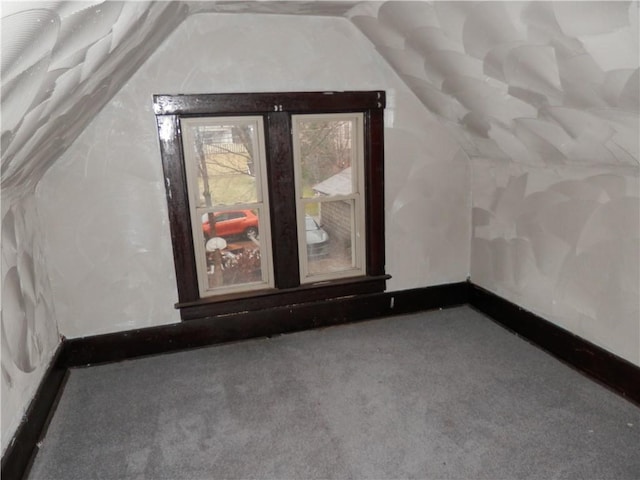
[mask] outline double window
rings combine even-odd
[[[384,290],[383,125],[384,92],[310,92],[306,93],[191,95],[157,95],[154,100],[164,170],[182,318],[193,318],[231,311],[240,304],[246,309],[283,305],[309,300]]]

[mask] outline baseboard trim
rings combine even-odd
[[[24,419],[2,457],[1,476],[9,480],[21,480],[27,476],[31,464],[38,450],[38,444],[44,435],[62,392],[69,368],[121,361],[133,358],[259,337],[266,337],[280,334],[432,309],[453,307],[466,304],[468,300],[468,282],[462,282],[408,290],[358,295],[280,307],[266,310],[228,314],[197,320],[191,320],[169,325],[74,339],[63,339],[25,415]]]
[[[635,365],[572,333],[532,313],[505,299],[470,282],[469,289],[469,304],[511,331],[522,337],[601,384],[609,388],[640,407],[640,367]]]
[[[46,433],[50,421],[60,397],[69,370],[60,364],[60,360],[64,342],[59,346],[30,404],[26,411],[22,422],[17,429],[11,442],[5,451],[1,463],[1,478],[8,480],[20,480],[25,478],[31,464],[37,453],[39,443]]]
[[[248,311],[191,320],[169,325],[67,340],[64,345],[61,361],[68,368],[120,361],[128,359],[253,338],[266,337],[292,332],[324,327],[431,309],[452,307],[466,304],[468,300],[468,282],[457,283],[400,291],[365,294],[277,307],[254,311]]]
[[[64,340],[58,349],[11,443],[3,455],[1,475],[3,479],[22,480],[26,476],[62,392],[69,368],[99,364],[253,338],[262,337],[441,308],[447,308],[469,304],[495,321],[634,403],[640,406],[640,368],[522,308],[470,282],[461,282],[415,289],[352,296],[251,312],[243,312],[168,325],[74,339]]]

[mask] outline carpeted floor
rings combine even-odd
[[[288,479],[324,478],[329,479],[640,479],[640,409],[576,372],[466,306],[213,347],[119,363],[73,370],[46,438],[31,470],[29,479],[211,479],[234,478]]]

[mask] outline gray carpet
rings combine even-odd
[[[467,307],[460,307],[196,350],[95,367],[73,370],[46,438],[32,468],[29,479],[203,479],[226,478],[297,479],[319,478],[342,479],[640,479],[640,410]]]

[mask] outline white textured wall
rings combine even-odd
[[[37,193],[45,228],[50,232],[47,246],[52,268],[52,282],[60,329],[65,336],[74,337],[175,322],[180,319],[173,307],[177,297],[158,142],[151,95],[155,93],[205,93],[267,91],[383,89],[388,91],[386,146],[387,271],[393,276],[389,289],[402,289],[464,280],[468,276],[470,225],[469,168],[463,151],[375,51],[365,37],[345,19],[262,15],[236,15],[202,14],[189,17],[153,55],[95,119],[41,181]]]
[[[388,290],[408,289],[439,284],[465,281],[469,274],[470,251],[469,247],[471,198],[470,191],[470,171],[469,160],[463,149],[431,114],[427,114],[413,94],[394,82],[393,87],[398,89],[394,101],[396,107],[387,108],[387,118],[394,126],[385,130],[385,149],[386,271],[394,277],[388,282]]]
[[[349,12],[352,22],[361,29],[428,109],[449,127],[471,157],[506,159],[516,163],[539,166],[571,164],[586,165],[639,165],[638,116],[640,101],[640,81],[639,2],[618,1],[562,2],[549,1],[501,2],[390,1],[386,2],[364,2]]]
[[[2,1],[1,18],[2,148],[2,187],[15,187],[31,191],[49,167],[74,140],[95,115],[173,28],[189,13],[186,5],[179,2],[85,0],[64,2],[34,1]]]
[[[633,167],[578,167],[534,168],[492,160],[473,159],[473,185],[474,199],[471,279],[476,283],[638,365],[640,360],[640,186],[638,169]]]
[[[60,342],[57,328],[46,259],[43,248],[45,233],[40,226],[39,216],[33,194],[12,198],[3,190],[2,219],[2,259],[1,263],[2,281],[1,391],[2,409],[2,452],[4,452],[42,378]]]
[[[640,365],[639,228],[640,202],[638,190],[640,138],[639,125],[640,95],[638,18],[640,3],[608,1],[594,2],[409,2],[364,2],[348,14],[429,110],[453,133],[472,161],[473,230],[470,280],[629,360]]]

